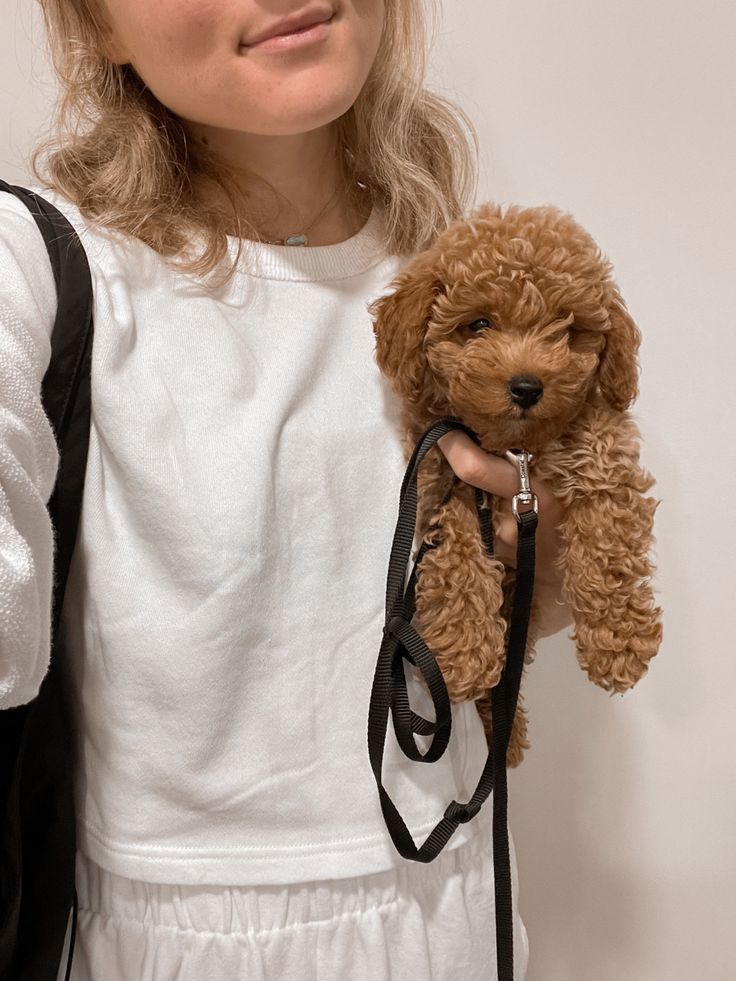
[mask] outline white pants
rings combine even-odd
[[[496,981],[496,970],[492,842],[484,835],[451,851],[444,850],[431,864],[403,861],[398,868],[366,876],[277,886],[236,887],[163,885],[129,879],[109,872],[77,852],[76,882],[79,904],[72,981],[461,981]],[[514,944],[515,981],[524,981],[529,955],[526,929],[518,914],[518,880],[513,842],[510,838],[515,929]],[[58,978],[64,980],[71,918]]]

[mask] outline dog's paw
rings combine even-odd
[[[614,622],[599,620],[593,622],[579,621],[572,636],[575,642],[578,662],[591,681],[610,693],[622,693],[633,687],[648,670],[649,662],[657,653],[661,644],[663,632],[660,608],[630,611],[628,616]]]

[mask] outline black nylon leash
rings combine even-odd
[[[518,526],[516,581],[504,669],[499,683],[491,690],[492,742],[484,768],[471,798],[465,804],[452,799],[438,823],[418,850],[407,827],[382,784],[381,771],[390,708],[398,743],[407,758],[429,764],[443,755],[451,736],[452,718],[448,692],[435,657],[410,623],[415,611],[416,573],[427,550],[437,545],[422,542],[405,589],[405,579],[416,527],[418,465],[440,437],[454,429],[462,430],[477,444],[481,443],[475,432],[455,417],[446,417],[433,424],[417,442],[401,486],[399,514],[390,556],[386,592],[386,618],[370,698],[368,722],[368,750],[384,818],[396,848],[405,859],[428,863],[437,857],[461,822],[471,821],[493,789],[493,839],[497,964],[498,981],[513,981],[513,915],[507,815],[508,802],[506,756],[521,680],[533,589],[537,514],[537,498],[530,493],[525,454],[520,462],[521,490],[512,503]],[[427,720],[410,709],[403,663],[404,659],[419,667],[432,699],[436,721]],[[489,556],[494,555],[490,507],[482,508],[483,493],[477,487],[475,497],[482,539]],[[434,736],[425,753],[420,752],[412,734]],[[533,510],[520,512],[517,503],[533,503]],[[457,483],[456,477],[441,504],[447,503]]]

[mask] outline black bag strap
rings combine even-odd
[[[74,228],[58,209],[35,192],[0,180],[0,190],[11,193],[27,206],[44,239],[57,287],[57,310],[51,337],[51,358],[42,383],[41,398],[59,447],[59,470],[48,508],[54,529],[55,544],[50,666],[34,701],[0,712],[0,804],[3,823],[0,843],[0,981],[56,981],[67,928],[69,909],[74,908],[66,978],[70,977],[77,918],[77,897],[75,883],[76,835],[73,793],[74,751],[70,697],[58,635],[63,600],[79,525],[87,458],[91,412],[91,358],[93,334],[93,289],[87,256]]]
[[[443,755],[451,734],[452,718],[448,692],[435,658],[411,623],[415,610],[416,573],[427,550],[437,545],[422,542],[405,589],[404,583],[415,531],[416,520],[418,467],[425,455],[443,435],[454,429],[461,429],[479,445],[478,435],[454,416],[436,421],[420,438],[409,461],[400,492],[399,514],[390,556],[386,592],[386,619],[371,692],[368,722],[368,750],[385,822],[397,849],[403,858],[427,863],[436,858],[460,823],[471,821],[493,789],[493,839],[498,981],[513,981],[513,917],[507,817],[507,787],[506,754],[519,693],[533,589],[537,509],[521,512],[514,507],[518,528],[516,581],[504,669],[499,683],[490,691],[493,725],[492,742],[483,771],[469,802],[451,801],[440,820],[419,849],[380,779],[390,708],[399,745],[407,757],[418,762],[432,763]],[[403,666],[404,659],[419,667],[431,695],[436,721],[427,720],[410,709]],[[488,554],[493,556],[493,537],[490,507],[482,507],[482,492],[476,487],[475,499],[482,539]],[[434,735],[425,753],[420,752],[412,734]],[[441,504],[448,501],[458,481],[454,480]]]

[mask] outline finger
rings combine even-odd
[[[465,433],[459,430],[453,430],[440,438],[437,443],[453,470],[460,479],[469,484],[509,500],[520,491],[520,478],[518,468],[503,457],[486,451],[479,446]],[[556,525],[561,519],[563,509],[548,487],[530,473],[530,490],[537,495],[540,512],[540,523],[551,521]]]
[[[465,432],[453,430],[440,438],[437,443],[456,475],[467,483],[499,496],[510,499],[519,490],[519,477],[517,468],[508,461],[482,449]]]

